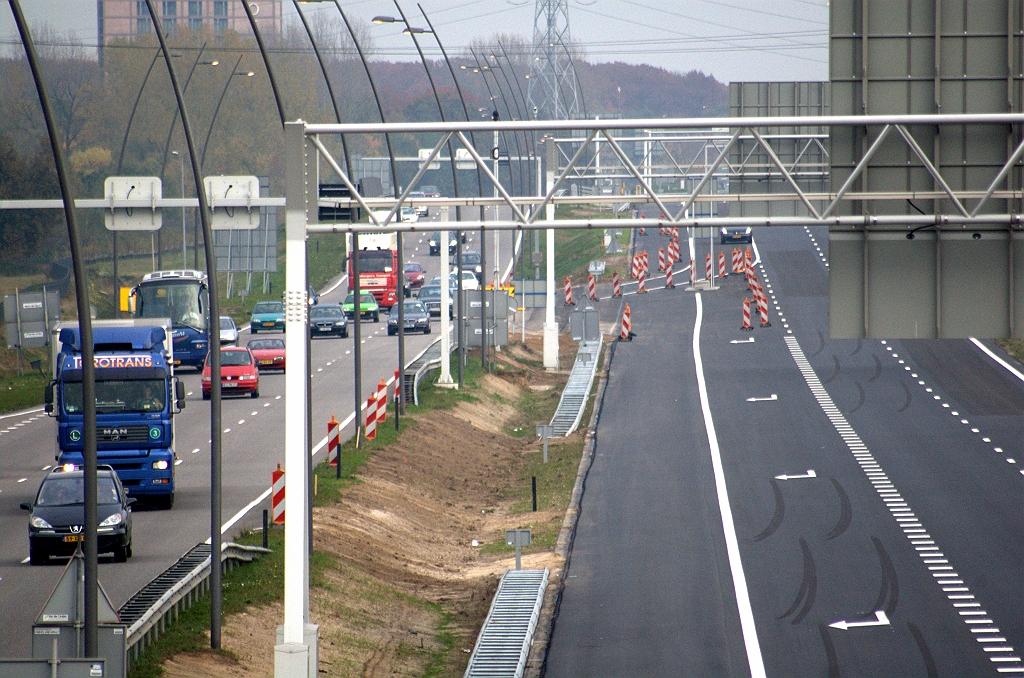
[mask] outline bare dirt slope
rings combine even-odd
[[[314,573],[310,595],[311,619],[321,627],[320,665],[322,676],[460,676],[500,575],[515,562],[508,554],[482,552],[482,546],[503,537],[504,529],[525,526],[527,517],[508,511],[529,454],[538,451],[535,438],[513,438],[503,433],[520,413],[514,406],[531,385],[560,389],[565,377],[537,370],[539,344],[503,354],[500,359],[508,369],[507,378],[484,376],[477,402],[460,403],[455,410],[417,414],[415,425],[403,433],[400,443],[376,452],[359,474],[359,481],[346,489],[339,504],[314,509]],[[192,677],[273,676],[274,632],[283,615],[280,604],[229,617],[224,623],[223,644],[233,658],[205,653],[181,654],[165,664],[166,676]],[[549,551],[524,556],[524,567],[557,567],[556,557]],[[528,522],[562,522],[561,509],[529,514]]]

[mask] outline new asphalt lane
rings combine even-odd
[[[1024,640],[1020,602],[1024,597],[1024,563],[1019,518],[1023,503],[1020,431],[1024,385],[968,341],[836,341],[827,339],[827,235],[822,228],[758,231],[759,275],[771,299],[771,327],[740,332],[740,303],[748,291],[742,276],[729,276],[717,291],[703,292],[700,350],[711,416],[738,545],[740,570],[730,560],[709,442],[699,400],[692,343],[697,307],[694,293],[678,288],[629,297],[636,339],[616,346],[566,584],[548,656],[547,676],[986,676],[1023,674],[1020,653]],[[749,600],[756,636],[743,635],[743,598]],[[637,239],[655,253],[659,237]]]
[[[18,508],[21,502],[32,500],[42,478],[55,461],[55,423],[40,410],[0,417],[0,544],[0,638],[0,656],[16,657],[30,654],[31,625],[63,570],[65,560],[54,560],[48,568],[27,565],[27,514]],[[172,511],[137,510],[134,514],[134,555],[126,564],[112,563],[109,557],[100,557],[99,579],[116,608],[191,548],[209,537],[209,403],[202,400],[198,374],[181,374],[189,393],[186,408],[177,420],[176,451],[181,461],[176,468],[176,501]],[[227,531],[226,536],[235,535],[241,528],[259,526],[261,509],[269,508],[269,499],[249,506],[269,488],[271,471],[283,457],[283,405],[284,379],[279,373],[261,373],[260,398],[225,398],[222,405],[223,435],[223,521],[250,507]],[[341,421],[353,410],[352,334],[348,339],[318,339],[312,342],[314,445],[324,437],[326,422],[333,413]],[[384,315],[379,323],[363,322],[363,388],[367,396],[381,377],[390,378],[397,367],[397,337],[387,337]],[[431,278],[438,271],[439,259],[427,253],[428,232],[406,235],[406,257],[424,264]],[[407,359],[411,359],[438,336],[439,323],[433,322],[433,335],[407,335]],[[320,301],[338,303],[347,286],[343,283]],[[469,233],[465,249],[478,249],[479,234]],[[351,425],[340,433],[345,440],[353,433]],[[246,331],[238,342],[243,346],[250,337]],[[321,460],[326,451],[320,450],[316,459]]]

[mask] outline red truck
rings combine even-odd
[[[403,275],[397,252],[397,234],[393,233],[360,234],[359,243],[359,277],[361,293],[371,293],[382,308],[389,309],[398,302],[399,282]],[[351,254],[347,262],[347,272],[349,276],[349,290],[353,291]],[[352,236],[347,235],[347,244],[351,253]]]

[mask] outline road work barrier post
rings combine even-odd
[[[760,324],[762,328],[770,327],[771,325],[768,319],[768,302],[760,283],[758,283],[758,294],[757,303],[760,316]]]
[[[689,278],[691,287],[695,285],[696,281],[695,263],[693,258],[690,259],[689,274]]]
[[[378,385],[376,394],[377,396],[377,423],[384,423],[387,418],[387,412],[388,388],[385,380],[382,378]]]
[[[262,511],[262,546],[265,550],[268,549],[269,514],[268,510],[264,509]]]
[[[706,279],[711,282],[712,276],[713,271],[712,266],[712,259],[710,254],[706,255],[705,267]]]
[[[664,271],[665,267],[666,257],[665,250],[663,247],[659,247],[658,254],[658,271]]]
[[[628,302],[624,307],[621,323],[620,337],[620,341],[632,341],[633,333],[631,329],[631,314]]]
[[[725,278],[728,274],[724,252],[718,252],[718,274],[720,278]]]
[[[742,255],[742,251],[738,248],[734,248],[732,252],[732,273],[743,273]]]
[[[622,296],[620,283],[617,271],[613,270],[612,281],[613,297],[617,298]]]
[[[591,301],[597,301],[596,288],[596,282],[595,278],[593,274],[588,274],[588,296]]]
[[[648,253],[645,249],[641,254],[642,258],[641,266],[645,273],[649,273],[649,257]]]
[[[376,416],[377,402],[376,394],[372,394],[368,399],[366,403],[365,439],[370,440],[375,440],[376,436],[376,426],[377,418]]]
[[[752,251],[750,247],[745,249],[744,258],[745,267],[748,271],[753,269],[753,255]]]
[[[285,473],[279,462],[276,469],[272,473],[272,523],[275,525],[283,525],[285,522]]]
[[[571,282],[569,277],[567,276],[564,282],[564,286],[565,304],[570,306],[573,305],[573,298]]]
[[[338,466],[339,432],[339,423],[333,414],[327,426],[328,465],[332,466]]]
[[[750,309],[751,303],[749,298],[745,298],[742,305],[742,309],[743,323],[741,329],[743,331],[752,331],[753,329],[751,323]]]
[[[634,279],[638,278],[639,272],[639,255],[634,253],[632,260],[630,272],[630,278]]]
[[[637,293],[645,293],[648,291],[646,287],[646,270],[643,268],[640,269],[639,277]]]
[[[673,274],[673,269],[671,265],[666,269],[666,280],[665,287],[668,289],[674,289]]]

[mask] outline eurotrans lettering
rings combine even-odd
[[[129,368],[147,368],[155,366],[151,355],[126,355],[118,356],[94,356],[94,366],[98,369]],[[81,356],[74,356],[74,369],[82,369],[82,360]]]

